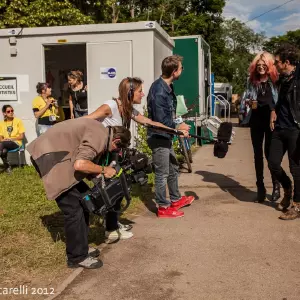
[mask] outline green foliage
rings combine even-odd
[[[264,49],[269,52],[274,53],[279,46],[285,43],[289,43],[292,44],[300,49],[300,29],[293,31],[289,31],[285,34],[281,36],[278,36],[272,37],[267,41],[266,41],[264,45]]]
[[[233,92],[239,94],[244,91],[247,78],[248,74],[248,68],[250,63],[253,58],[253,54],[257,52],[262,50],[262,47],[266,39],[264,33],[256,33],[250,28],[242,22],[235,19],[227,20],[222,24],[222,35],[225,42],[226,49],[227,59],[226,67],[222,75],[228,79],[228,81],[232,83],[233,87]],[[221,75],[220,73],[217,75]]]
[[[148,145],[147,140],[147,128],[139,124],[138,123],[137,135],[135,138],[136,146],[137,150],[141,152],[146,154],[149,158],[152,156],[152,152]],[[175,138],[173,142],[173,147],[175,151],[176,155],[180,155],[179,142],[177,138]],[[144,116],[148,117],[148,113],[146,107],[143,108],[144,114]]]
[[[149,158],[150,157],[152,156],[152,152],[148,145],[147,140],[147,130],[144,126],[140,125],[138,125],[137,133],[138,133],[136,137],[135,138],[136,146],[137,150],[141,152],[146,154]]]
[[[72,25],[76,25],[93,23],[93,19],[90,17],[83,14],[79,9],[74,7],[69,1],[43,0],[37,0],[33,1],[27,0],[14,0],[10,1],[7,1],[6,5],[2,4],[0,7],[0,28],[15,27],[28,27],[49,26]]]

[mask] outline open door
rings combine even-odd
[[[118,96],[118,87],[121,80],[125,77],[132,77],[132,41],[122,41],[120,42],[87,43],[87,75],[88,97],[88,103],[89,113],[90,113],[99,107],[106,101]]]
[[[87,43],[87,74],[88,96],[88,109],[90,114],[106,101],[112,99],[112,97],[118,97],[118,86],[122,79],[126,77],[132,77],[132,41],[122,41],[118,42]],[[131,145],[134,146],[134,138],[137,134],[137,127],[135,122],[131,122],[131,130],[132,136]]]

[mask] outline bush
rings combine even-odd
[[[147,140],[147,128],[142,125],[138,124],[137,135],[138,133],[137,137],[135,137],[136,146],[137,150],[145,154],[149,157],[153,156],[152,155],[152,152],[148,145]],[[174,139],[173,140],[173,146],[176,156],[181,156],[179,142],[177,138],[176,138]],[[146,107],[144,107],[144,116],[148,117],[148,113]]]

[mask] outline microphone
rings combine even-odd
[[[225,122],[221,123],[217,133],[217,140],[214,145],[214,156],[220,158],[224,158],[226,155],[228,151],[228,143],[229,143],[231,139],[232,131],[233,127],[231,122]]]
[[[222,123],[221,123],[217,133],[217,140],[229,143],[231,139],[232,131],[233,127],[231,122],[224,122]]]

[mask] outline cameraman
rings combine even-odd
[[[185,213],[177,210],[194,202],[194,196],[181,196],[178,187],[178,175],[179,169],[172,143],[173,135],[165,133],[158,133],[149,129],[148,132],[148,144],[152,151],[153,162],[155,167],[155,199],[159,207],[158,208],[157,216],[164,218],[173,218],[182,217]],[[173,81],[178,80],[183,70],[182,61],[182,57],[175,55],[165,58],[162,62],[161,68],[162,70],[162,76],[153,83],[149,91],[147,101],[149,118],[155,122],[159,122],[168,127],[175,128],[175,116],[177,100],[174,92]],[[189,126],[183,123],[178,126],[178,130],[184,130],[189,131]],[[166,200],[166,187],[167,183],[171,201]]]
[[[49,199],[55,199],[57,204],[64,214],[65,225],[67,261],[68,267],[73,268],[81,267],[91,269],[102,267],[102,262],[94,258],[100,254],[98,250],[89,253],[88,238],[89,214],[85,212],[81,204],[81,200],[84,193],[88,191],[89,187],[82,181],[89,176],[103,176],[109,178],[113,177],[116,173],[115,169],[109,166],[105,167],[97,164],[102,157],[107,156],[108,152],[118,151],[121,148],[128,147],[131,137],[130,131],[121,126],[109,128],[105,128],[101,123],[94,120],[83,118],[79,118],[59,123],[28,145],[27,149],[31,155],[33,164],[42,178],[47,197]]]

